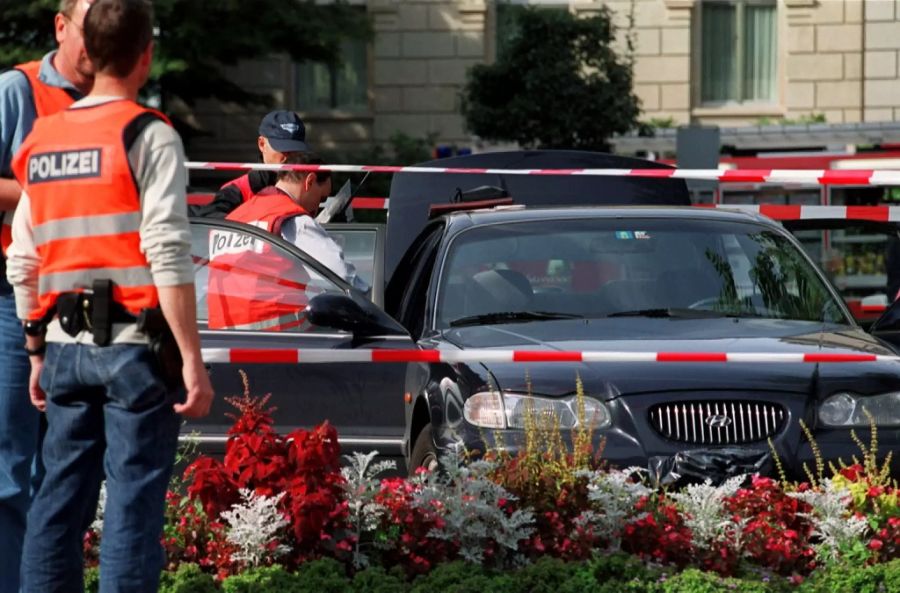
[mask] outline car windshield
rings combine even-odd
[[[542,321],[567,318],[642,317],[698,319],[715,317],[762,318],[851,323],[820,276],[790,240],[782,234],[756,224],[725,221],[599,217],[520,222],[479,226],[463,232],[453,240],[441,271],[436,312],[437,327]]]

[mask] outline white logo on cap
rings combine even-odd
[[[298,131],[301,127],[297,124],[289,123],[284,123],[279,126],[284,130],[292,134]]]

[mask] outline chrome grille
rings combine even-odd
[[[708,401],[680,402],[660,404],[652,407],[649,414],[651,424],[656,431],[665,438],[682,443],[719,445],[749,443],[764,440],[779,433],[787,416],[784,409],[781,405],[765,402],[733,401],[721,401]]]

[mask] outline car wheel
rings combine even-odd
[[[432,428],[429,423],[420,432],[416,439],[410,455],[409,474],[413,475],[418,468],[423,467],[432,472],[437,471],[439,467],[438,457],[436,448],[432,438]]]

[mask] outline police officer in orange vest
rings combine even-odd
[[[26,515],[33,492],[38,487],[42,471],[39,454],[40,414],[27,399],[29,365],[27,356],[22,349],[24,338],[21,324],[15,314],[14,296],[4,274],[4,257],[0,256],[0,551],[0,593],[19,593],[19,568]],[[55,18],[55,34],[59,47],[39,60],[19,65],[0,75],[0,248],[5,252],[10,240],[10,222],[22,189],[10,170],[12,157],[31,130],[34,120],[66,108],[90,89],[93,82],[93,67],[86,55],[81,30],[89,0],[62,0]]]
[[[46,412],[48,427],[43,449],[46,475],[29,512],[22,561],[22,590],[27,593],[81,591],[83,575],[82,541],[86,519],[96,512],[95,495],[105,474],[107,490],[100,564],[101,592],[156,592],[164,556],[158,539],[162,531],[165,493],[173,467],[181,415],[199,417],[208,413],[213,393],[200,353],[186,204],[184,157],[180,138],[164,117],[135,103],[139,90],[147,80],[152,59],[152,7],[148,0],[95,0],[84,18],[85,46],[97,72],[91,93],[62,112],[39,119],[14,160],[13,170],[23,189],[13,226],[6,276],[15,289],[17,313],[25,321],[26,347],[32,368],[29,387],[32,404]],[[173,365],[173,345],[182,359]]]
[[[217,251],[217,242],[211,240],[207,304],[209,308],[208,326],[212,329],[242,329],[264,331],[283,331],[304,326],[306,322],[302,312],[315,291],[306,278],[297,276],[300,272],[296,265],[252,242],[236,241],[223,237],[221,242],[228,247]],[[284,171],[278,173],[278,180],[274,186],[265,189],[230,213],[226,219],[253,225],[280,236],[310,255],[362,293],[371,289],[346,259],[341,248],[315,220],[314,215],[331,190],[331,176],[329,171],[307,172]],[[287,152],[286,164],[322,165],[323,160],[312,152]]]
[[[310,148],[305,141],[305,126],[294,111],[278,110],[267,113],[259,124],[257,145],[263,164],[281,164],[286,162],[291,152],[309,152]],[[189,206],[190,216],[217,218],[224,218],[232,211],[264,189],[275,184],[277,177],[275,171],[254,170],[226,183],[216,192],[212,201],[207,204]]]

